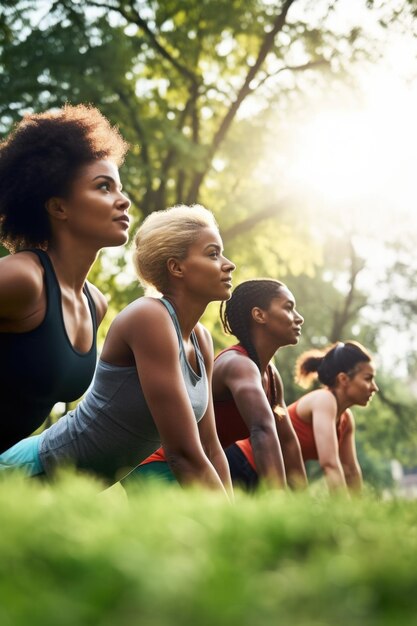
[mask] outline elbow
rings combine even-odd
[[[359,466],[351,466],[347,467],[345,466],[343,467],[345,476],[347,480],[351,480],[362,479],[362,472]]]
[[[204,464],[203,454],[197,454],[187,450],[169,451],[165,450],[166,461],[175,475],[182,475],[199,471]]]
[[[250,430],[250,436],[251,440],[256,440],[274,438],[278,438],[276,428],[274,424],[257,424],[252,426]]]
[[[320,461],[320,465],[324,473],[329,474],[329,473],[340,472],[342,469],[340,463],[336,460],[323,460],[325,461]]]

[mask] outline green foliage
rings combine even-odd
[[[304,495],[261,493],[254,498],[238,493],[233,507],[218,494],[146,485],[126,499],[117,487],[97,496],[97,485],[91,481],[65,475],[53,486],[14,478],[0,483],[0,551],[0,620],[3,626],[90,626],[145,624],[151,626],[213,626],[241,626],[287,624],[302,626],[352,626],[410,626],[415,623],[417,571],[410,565],[417,559],[417,509],[412,501],[379,501],[370,497],[359,500],[330,499],[321,493]]]
[[[302,68],[310,68],[310,77],[301,82],[304,86],[317,83],[317,73],[340,70],[347,43],[351,54],[354,48],[351,32],[335,33],[327,22],[327,3],[322,3],[318,16],[305,2],[305,18],[289,19],[293,1],[273,5],[269,2],[250,0],[244,2],[188,0],[186,8],[181,0],[130,3],[117,0],[38,2],[34,0],[20,0],[5,3],[0,24],[6,34],[0,46],[0,124],[4,134],[25,111],[61,106],[64,102],[93,102],[116,124],[133,146],[127,162],[125,186],[135,200],[136,208],[141,215],[179,201],[193,202],[198,199],[203,181],[211,170],[214,157],[225,140],[243,102],[256,91],[266,111],[271,101],[287,99],[288,91],[280,73],[284,68],[293,73],[293,87],[298,85],[298,65],[293,63],[293,50],[296,46],[303,59]],[[275,27],[277,35],[269,40],[269,34]]]
[[[394,380],[383,372],[378,377],[378,384],[381,390],[373,399],[369,406],[365,409],[355,408],[355,413],[357,425],[357,436],[362,443],[364,452],[370,456],[388,459],[394,458],[399,460],[405,467],[414,467],[416,462],[417,432],[417,424],[415,402],[415,398],[408,387],[404,382]]]

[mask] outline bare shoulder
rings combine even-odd
[[[259,371],[257,365],[247,355],[235,350],[228,350],[219,355],[216,359],[215,364],[216,369],[220,369],[225,372],[235,372],[238,374],[257,374],[259,377]]]
[[[179,344],[175,329],[166,307],[157,298],[141,297],[125,307],[113,320],[107,333],[102,353],[103,360],[121,365],[133,363],[133,359],[137,362],[143,362],[147,359],[153,362],[170,362],[178,358]]]
[[[37,256],[29,252],[21,252],[0,259],[0,305],[1,309],[0,316],[9,317],[19,317],[22,311],[34,305],[38,302],[42,295],[44,287],[44,271]]]
[[[171,331],[170,334],[175,331],[169,313],[166,308],[158,298],[144,296],[135,300],[123,309],[112,322],[112,327],[123,330],[127,337],[139,336],[143,336],[147,333],[156,334],[160,336],[167,330]]]
[[[222,394],[225,389],[232,390],[240,389],[249,385],[253,386],[263,393],[262,382],[258,367],[247,355],[235,350],[230,350],[218,356],[214,362],[213,377],[213,386],[217,394]]]
[[[107,299],[101,291],[93,284],[87,281],[88,288],[95,305],[96,309],[97,321],[97,325],[99,325],[103,319],[107,311],[108,305]]]
[[[307,414],[313,414],[317,412],[324,413],[336,418],[337,408],[337,404],[336,399],[330,391],[326,389],[319,389],[311,392],[300,398],[297,405],[297,409],[300,417],[304,416]]]

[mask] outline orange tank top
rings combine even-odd
[[[287,407],[292,424],[299,440],[302,454],[304,461],[318,459],[318,454],[316,446],[312,424],[304,422],[299,416],[297,412],[297,408],[298,400]],[[235,442],[238,446],[254,470],[257,471],[255,464],[251,443],[249,438],[241,440]],[[344,412],[341,416],[337,429],[337,433],[339,445],[343,437],[349,422],[348,413]]]

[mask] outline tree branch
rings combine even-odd
[[[237,236],[246,232],[262,221],[271,217],[273,217],[283,212],[283,210],[289,205],[289,198],[285,197],[276,203],[267,206],[241,221],[226,229],[222,229],[222,237],[223,241],[228,243]]]
[[[329,61],[325,59],[319,59],[321,60],[313,61],[309,62],[302,65],[296,66],[285,66],[270,74],[266,74],[264,78],[259,81],[255,89],[259,89],[266,81],[284,71],[292,71],[294,72],[303,71],[322,65],[330,65]]]
[[[203,172],[198,172],[195,176],[188,195],[188,203],[194,202],[197,198],[200,187],[208,171],[213,157],[227,133],[230,126],[235,117],[238,110],[244,100],[251,91],[250,85],[257,74],[271,48],[273,47],[276,35],[281,31],[286,21],[287,14],[289,9],[296,0],[286,0],[279,15],[276,16],[271,30],[266,35],[261,46],[255,63],[249,69],[244,82],[239,91],[234,101],[221,122],[208,151],[206,167]]]
[[[350,273],[349,290],[344,300],[343,306],[340,311],[335,311],[332,331],[330,335],[330,341],[333,342],[339,341],[348,322],[362,307],[357,306],[352,310],[353,301],[356,294],[356,280],[359,273],[364,269],[365,265],[362,259],[357,256],[355,249],[351,240],[349,241],[350,253],[350,259],[351,263],[350,268]]]
[[[192,83],[197,86],[198,82],[196,75],[187,67],[181,63],[161,44],[156,35],[149,26],[146,20],[142,18],[131,2],[129,4],[129,11],[119,3],[117,6],[92,0],[90,0],[89,5],[114,11],[118,13],[128,21],[137,25],[147,36],[148,40],[153,48],[165,59],[173,66],[177,69],[178,72]]]

